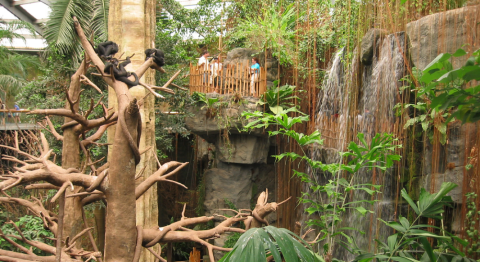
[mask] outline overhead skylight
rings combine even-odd
[[[20,6],[24,9],[37,20],[46,19],[48,18],[51,11],[51,8],[47,5],[43,3],[39,2],[36,3],[24,4]]]
[[[6,20],[10,20],[19,19],[15,16],[10,12],[2,6],[0,6],[0,19]]]

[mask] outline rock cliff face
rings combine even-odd
[[[215,116],[211,117],[206,116],[207,108],[200,103],[187,110],[194,115],[185,118],[186,126],[191,132],[200,136],[215,147],[213,168],[207,170],[204,174],[205,196],[204,207],[206,215],[222,214],[226,211],[217,211],[222,208],[230,208],[225,204],[225,200],[231,201],[238,209],[250,209],[260,193],[268,188],[270,201],[275,201],[275,175],[273,163],[268,160],[270,145],[268,135],[262,130],[258,130],[248,133],[241,131],[246,122],[241,116],[242,111],[260,111],[264,108],[256,104],[259,98],[245,97],[240,101],[234,103],[232,95],[207,94],[207,97],[216,97],[220,100],[214,108]],[[215,245],[223,246],[226,237],[215,239]],[[275,222],[275,213],[266,218],[271,223]],[[220,258],[224,253],[214,255]]]
[[[454,53],[459,47],[470,53],[480,48],[480,27],[478,23],[480,19],[480,5],[475,5],[426,16],[407,25],[406,31],[410,38],[411,44],[410,51],[413,64],[420,69],[424,69],[438,54],[447,52]],[[475,139],[477,128],[469,124],[465,125],[455,122],[448,125],[446,145],[439,145],[435,153],[434,147],[428,139],[424,144],[423,167],[420,183],[421,187],[434,191],[438,190],[443,182],[452,182],[460,185],[449,194],[455,203],[453,213],[460,214],[462,209],[464,195],[472,189],[463,185],[470,185],[469,176],[472,171],[465,170],[465,165],[469,162],[470,152],[475,147],[476,141]],[[453,216],[452,229],[455,233],[460,233],[461,216]],[[453,68],[457,68],[463,65],[470,55],[452,59]],[[470,190],[463,193],[463,189]]]
[[[447,52],[454,53],[458,48],[462,48],[468,51],[474,51],[480,47],[480,37],[478,33],[480,30],[478,23],[480,16],[480,6],[469,6],[444,12],[426,16],[416,21],[407,24],[406,30],[411,42],[410,52],[413,63],[418,69],[424,69],[438,54]],[[468,57],[456,58],[452,60],[454,67],[458,67],[464,64]]]
[[[406,119],[413,116],[413,111],[402,119],[396,115],[393,107],[400,102],[414,102],[413,97],[403,96],[400,88],[406,85],[402,78],[410,74],[413,67],[423,70],[438,54],[446,52],[453,53],[460,47],[470,53],[480,48],[480,5],[467,7],[427,16],[407,24],[405,32],[388,32],[382,29],[370,29],[363,38],[360,48],[354,51],[354,57],[358,57],[349,66],[344,65],[342,50],[338,52],[332,63],[318,98],[316,124],[322,134],[334,134],[333,142],[327,141],[322,147],[311,150],[311,157],[326,163],[339,162],[338,153],[344,149],[344,141],[350,141],[358,131],[364,133],[367,140],[380,132],[399,133],[405,148],[416,140],[410,155],[404,155],[404,165],[383,174],[375,174],[367,170],[361,170],[355,179],[355,184],[372,183],[382,184],[382,194],[373,208],[376,212],[375,216],[368,215],[364,217],[351,213],[344,218],[345,226],[356,224],[360,230],[382,237],[390,234],[380,227],[377,231],[376,219],[392,220],[399,215],[406,216],[407,211],[401,201],[397,201],[398,190],[410,184],[409,192],[413,195],[422,187],[432,191],[437,191],[443,182],[453,182],[460,186],[449,193],[455,204],[451,213],[456,214],[461,213],[465,193],[462,189],[468,188],[473,172],[465,170],[465,165],[471,162],[471,155],[477,154],[478,130],[474,125],[449,124],[447,144],[433,146],[428,138],[423,141],[415,138],[403,129]],[[444,219],[455,233],[460,233],[461,216],[457,215]],[[353,259],[350,254],[339,248],[333,256],[346,261]],[[318,176],[320,181],[329,179],[331,174],[311,170],[312,176]],[[468,56],[452,59],[454,67],[459,67],[464,64]],[[370,198],[364,194],[352,195],[352,201]],[[369,243],[356,242],[361,247],[368,247]],[[329,133],[332,126],[339,129]],[[307,192],[309,187],[305,185],[302,190]],[[411,174],[414,169],[414,174],[410,177],[404,174]],[[305,215],[302,222],[309,218]],[[364,238],[357,236],[359,241]]]

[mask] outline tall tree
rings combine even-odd
[[[144,49],[154,48],[156,17],[156,0],[110,0],[110,6],[108,30],[109,40],[116,42],[119,46],[119,53],[125,53],[126,57],[134,55],[131,60],[132,62],[126,69],[136,68],[143,64],[145,60]],[[137,166],[137,172],[143,171],[143,176],[136,181],[139,183],[153,174],[156,170],[155,125],[154,96],[150,95],[144,87],[140,86],[136,86],[129,90],[130,95],[139,101],[143,101],[143,106],[140,107],[141,123],[140,151],[150,148],[152,148],[142,155],[140,162]],[[152,227],[158,224],[157,188],[155,183],[152,188],[136,201],[136,225],[129,225],[134,227],[138,225],[145,227]],[[155,85],[155,70],[148,70],[140,81],[150,85]],[[106,232],[115,233],[107,227],[114,227],[110,221],[120,219],[116,216],[122,217],[126,214],[107,214],[107,226]],[[118,108],[118,101],[114,90],[109,88],[109,107],[113,107]],[[108,140],[110,144],[114,144],[116,133],[116,126],[111,126],[108,131]],[[155,258],[152,254],[144,252],[141,261],[153,261]],[[109,160],[114,152],[112,145],[109,149]]]

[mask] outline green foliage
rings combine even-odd
[[[204,205],[205,197],[205,185],[203,177],[202,179],[198,185],[197,189],[198,195],[197,205],[195,209],[195,214],[196,212],[197,216],[201,216],[205,215]]]
[[[417,124],[420,124],[423,131],[429,138],[433,142],[434,128],[439,132],[440,136],[440,142],[445,145],[447,138],[447,123],[442,121],[434,120],[440,117],[445,118],[449,116],[449,114],[442,110],[443,111],[432,110],[429,106],[423,99],[419,99],[415,104],[409,104],[411,103],[403,104],[399,103],[393,108],[397,110],[397,115],[403,114],[404,110],[413,109],[415,112],[415,116],[408,119],[404,126],[404,130]],[[414,79],[419,79],[422,77],[422,73],[416,68],[412,68],[413,76],[402,79],[410,85],[402,87],[401,92],[405,90],[416,90]]]
[[[233,248],[238,241],[242,235],[242,233],[234,232],[230,234],[229,234],[225,242],[223,247],[226,248]]]
[[[0,39],[5,39],[11,41],[15,38],[17,38],[21,39],[25,42],[25,39],[23,35],[19,33],[17,33],[17,30],[26,30],[31,34],[35,36],[37,34],[33,26],[29,23],[22,20],[14,20],[12,21],[0,21]]]
[[[280,110],[286,109],[293,106],[292,102],[299,99],[294,93],[296,87],[287,84],[279,87],[274,88],[270,88],[262,95],[262,99],[258,103],[262,105],[267,104],[271,112],[279,114]],[[273,85],[277,85],[278,81],[275,81]]]
[[[196,94],[198,97],[199,101],[205,104],[203,108],[202,106],[202,109],[206,107],[208,109],[212,109],[219,100],[217,97],[210,98],[207,98],[205,93],[202,93],[196,92]]]
[[[455,236],[436,226],[418,223],[424,218],[442,219],[441,215],[444,211],[444,206],[448,206],[452,201],[451,197],[445,195],[458,185],[448,182],[442,184],[439,192],[431,194],[422,189],[417,204],[412,200],[404,188],[400,193],[415,213],[417,217],[411,222],[407,218],[400,216],[399,222],[393,221],[387,222],[380,219],[384,224],[398,232],[389,236],[386,243],[377,239],[381,252],[376,254],[370,253],[364,253],[358,250],[351,251],[358,254],[354,261],[368,262],[374,259],[377,261],[394,261],[405,262],[428,261],[432,262],[439,261],[476,261],[465,257],[465,254],[458,249],[455,243],[466,246],[466,242]],[[440,231],[441,235],[425,230],[429,228]],[[436,246],[432,246],[427,238],[435,239]]]
[[[293,4],[288,5],[286,8],[281,8],[277,3],[272,3],[270,6],[262,10],[262,15],[252,16],[240,21],[228,40],[230,43],[239,41],[242,39],[246,39],[245,46],[256,50],[271,49],[272,55],[278,59],[283,64],[290,64],[293,62],[295,46],[294,39],[296,32],[295,26],[296,10]]]
[[[242,235],[234,246],[232,251],[226,254],[219,262],[240,261],[266,261],[267,256],[273,256],[275,261],[296,262],[304,261],[305,262],[310,262],[321,261],[310,249],[306,247],[308,244],[295,234],[287,229],[280,228],[276,228],[272,226],[268,226],[264,228],[254,228],[249,230]]]
[[[44,229],[43,222],[41,218],[29,215],[25,215],[27,216],[20,217],[18,221],[14,224],[21,229],[24,237],[28,240],[36,241],[48,244],[53,246],[53,241],[46,238],[52,238],[54,237],[53,233],[49,231]],[[16,238],[21,238],[18,232],[11,223],[6,223],[2,225],[1,230],[8,238],[21,245],[27,248],[31,246]],[[8,242],[4,238],[0,238],[0,249],[18,252],[21,252],[19,248]],[[33,246],[33,252],[38,255],[47,255],[42,251]]]
[[[155,120],[155,140],[158,151],[157,155],[166,157],[168,152],[173,152],[175,149],[175,144],[174,142],[176,134],[184,138],[188,138],[190,136],[190,132],[185,127],[185,117],[192,115],[185,109],[197,102],[189,95],[189,91],[185,91],[180,89],[175,89],[175,94],[163,93],[164,99],[156,99],[155,102],[156,113]],[[163,86],[175,72],[182,68],[176,64],[168,64],[163,67],[167,73],[165,74],[156,74],[156,86]],[[186,83],[187,83],[188,79],[176,78],[175,83],[181,86]],[[173,112],[175,114],[170,114],[169,112]]]
[[[200,53],[199,49],[209,50],[212,54],[218,51],[218,45],[219,33],[223,30],[222,25],[224,18],[223,9],[226,4],[219,0],[205,0],[199,1],[197,7],[193,9],[189,9],[185,8],[175,0],[167,0],[161,2],[161,7],[166,11],[160,15],[157,24],[157,34],[156,45],[165,52],[165,60],[167,64],[185,64],[189,62],[194,62],[195,58],[199,57]]]
[[[308,206],[306,210],[310,215],[319,214],[319,219],[310,219],[305,223],[309,226],[316,226],[322,234],[321,240],[328,239],[324,247],[326,252],[330,251],[337,236],[344,236],[351,245],[354,241],[344,232],[357,229],[352,227],[344,228],[337,228],[341,223],[345,213],[349,210],[354,210],[363,216],[374,211],[366,209],[364,205],[372,205],[375,201],[361,200],[347,203],[347,194],[362,192],[372,195],[379,193],[380,186],[369,184],[354,184],[355,174],[362,168],[377,168],[384,171],[393,166],[394,162],[400,160],[400,156],[394,153],[400,146],[391,134],[377,134],[368,144],[363,134],[359,132],[357,136],[360,143],[350,142],[347,152],[340,152],[340,162],[327,164],[312,159],[305,154],[301,155],[294,152],[286,152],[275,156],[276,160],[288,159],[292,161],[301,160],[306,162],[312,173],[321,171],[332,174],[332,178],[325,183],[318,181],[314,176],[295,170],[293,174],[309,185],[310,191],[303,193],[299,200]],[[247,131],[257,128],[267,128],[271,125],[277,126],[277,131],[268,131],[270,136],[280,135],[289,137],[302,147],[318,144],[322,144],[320,133],[316,131],[309,135],[297,132],[293,129],[294,125],[309,120],[308,116],[301,114],[295,117],[290,117],[287,113],[298,112],[294,107],[273,114],[256,111],[252,113],[245,112],[241,115],[252,121],[244,127]],[[349,174],[346,178],[342,176],[345,172]]]
[[[238,211],[238,209],[234,203],[228,199],[224,199],[225,204],[227,205],[229,209],[232,209]]]
[[[73,16],[77,18],[84,31],[86,36],[93,35],[100,42],[107,40],[108,12],[109,0],[57,0],[52,3],[52,12],[51,12],[45,28],[44,36],[50,46],[53,46],[59,54],[67,56],[73,56],[75,61],[79,61],[83,54],[83,50],[77,38],[75,30],[73,26]]]
[[[467,247],[467,251],[468,255],[472,255],[476,253],[480,253],[480,236],[478,231],[476,228],[476,224],[480,222],[480,211],[477,211],[476,205],[476,201],[478,196],[474,192],[470,192],[466,194],[466,204],[467,212],[465,221],[467,237],[464,241],[468,243]],[[467,240],[470,239],[470,241]]]
[[[480,98],[478,94],[480,90],[480,85],[468,87],[465,86],[475,80],[480,80],[480,50],[475,51],[464,66],[454,70],[451,59],[465,56],[466,52],[462,49],[458,49],[454,54],[445,53],[439,55],[421,72],[414,67],[412,80],[406,78],[410,83],[410,88],[416,90],[418,101],[414,104],[405,104],[403,108],[414,108],[416,111],[416,116],[409,119],[405,124],[404,129],[418,123],[431,139],[433,138],[432,126],[440,133],[440,142],[445,145],[447,134],[447,124],[455,118],[460,120],[464,123],[469,122],[474,122],[480,120],[480,108],[479,104]]]
[[[473,52],[473,56],[469,58],[465,64],[458,69],[454,69],[450,60],[453,57],[461,57],[467,55],[463,49],[459,49],[453,54],[446,53],[438,55],[424,70],[419,80],[422,86],[418,89],[417,96],[429,102],[428,107],[432,112],[432,114],[443,112],[451,112],[446,119],[446,124],[454,118],[464,122],[462,123],[480,121],[480,85],[467,86],[467,84],[480,80],[480,50]]]
[[[220,30],[222,14],[217,10],[220,10],[222,6],[222,1],[216,0],[205,0],[199,1],[197,8],[193,9],[189,9],[185,8],[175,0],[166,0],[162,2],[162,6],[174,19],[167,21],[162,21],[170,24],[167,29],[170,31],[175,31],[176,34],[189,39],[194,32],[204,38],[213,38],[216,33]]]
[[[40,66],[40,62],[37,56],[25,55],[18,54],[10,51],[6,48],[0,45],[0,97],[3,102],[13,103],[13,99],[25,84],[29,80],[37,73]],[[7,40],[11,41],[15,38],[25,39],[22,35],[15,32],[19,30],[26,30],[31,34],[36,35],[36,32],[31,24],[18,20],[9,22],[0,21],[0,40]]]

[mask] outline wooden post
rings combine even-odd
[[[174,262],[173,249],[173,245],[170,241],[167,245],[167,262]]]

